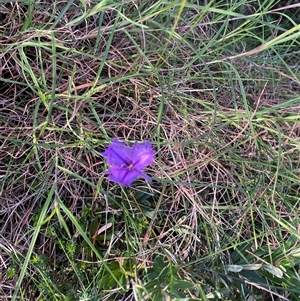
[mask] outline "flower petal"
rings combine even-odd
[[[123,186],[130,186],[139,176],[151,182],[151,178],[143,172],[144,168],[153,163],[155,156],[154,150],[152,148],[151,144],[148,140],[144,143],[134,143],[133,147],[128,147],[125,143],[120,141],[116,137],[106,150],[101,155],[107,159],[107,164],[109,165],[109,169],[104,173],[109,175],[109,179],[114,182],[118,183]]]
[[[112,141],[111,145],[101,154],[107,159],[107,164],[113,166],[118,166],[120,167],[126,165],[126,166],[130,165],[131,161],[132,153],[132,149],[125,144],[125,143],[120,141],[116,138]]]
[[[114,182],[121,184],[123,186],[131,186],[132,182],[136,180],[136,178],[140,176],[140,175],[139,171],[135,170],[131,170],[117,167],[112,167],[104,173],[109,174],[109,179]]]
[[[132,149],[132,153],[133,163],[134,168],[141,171],[142,170],[149,165],[153,163],[155,155],[150,142],[146,141],[145,143],[139,143],[135,142]]]
[[[146,180],[150,182],[152,180],[151,177],[146,174],[142,172],[139,172],[139,176],[144,178]]]

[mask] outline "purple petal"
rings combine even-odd
[[[126,165],[130,165],[131,161],[132,153],[132,149],[125,144],[124,142],[120,142],[116,137],[112,142],[111,144],[102,154],[107,160],[107,164],[113,166],[118,166],[120,167]]]
[[[153,163],[155,156],[154,150],[152,148],[151,144],[148,140],[144,143],[136,143],[130,148],[124,143],[115,138],[106,150],[102,154],[107,160],[107,164],[109,165],[109,169],[104,173],[109,175],[109,179],[114,182],[121,184],[123,186],[130,186],[138,177],[142,177],[150,182],[151,178],[143,172],[144,168]]]
[[[109,179],[114,182],[121,184],[123,186],[131,186],[132,182],[136,180],[136,178],[140,176],[140,172],[136,170],[131,170],[117,167],[113,167],[106,171],[107,174],[109,174]]]
[[[135,169],[142,170],[149,165],[153,163],[155,155],[150,142],[148,141],[146,142],[141,144],[136,142],[133,146],[132,151],[133,165]]]
[[[144,178],[146,180],[150,182],[152,180],[151,177],[146,174],[142,172],[139,172],[139,176]]]

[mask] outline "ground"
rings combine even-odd
[[[299,267],[299,246],[300,72],[299,56],[300,4],[289,1],[168,1],[29,0],[0,3],[0,300],[296,300],[300,299]],[[149,140],[155,152],[155,162],[145,170],[152,180],[137,179],[129,188],[110,182],[105,172],[109,166],[101,154],[116,138],[130,146]]]

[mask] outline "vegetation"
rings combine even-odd
[[[0,300],[56,300],[154,300],[246,300],[300,300],[300,213],[299,209],[300,141],[300,4],[296,1],[264,0],[260,1],[114,0],[13,0],[0,2],[0,282]],[[105,160],[99,153],[103,152],[115,137],[131,146],[136,141],[150,141],[156,153],[155,163],[145,170],[153,181],[138,180],[130,187],[123,187],[108,180],[104,172],[107,168]]]

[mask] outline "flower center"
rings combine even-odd
[[[133,170],[134,168],[134,167],[133,163],[129,163],[131,164],[127,166],[128,170]]]

